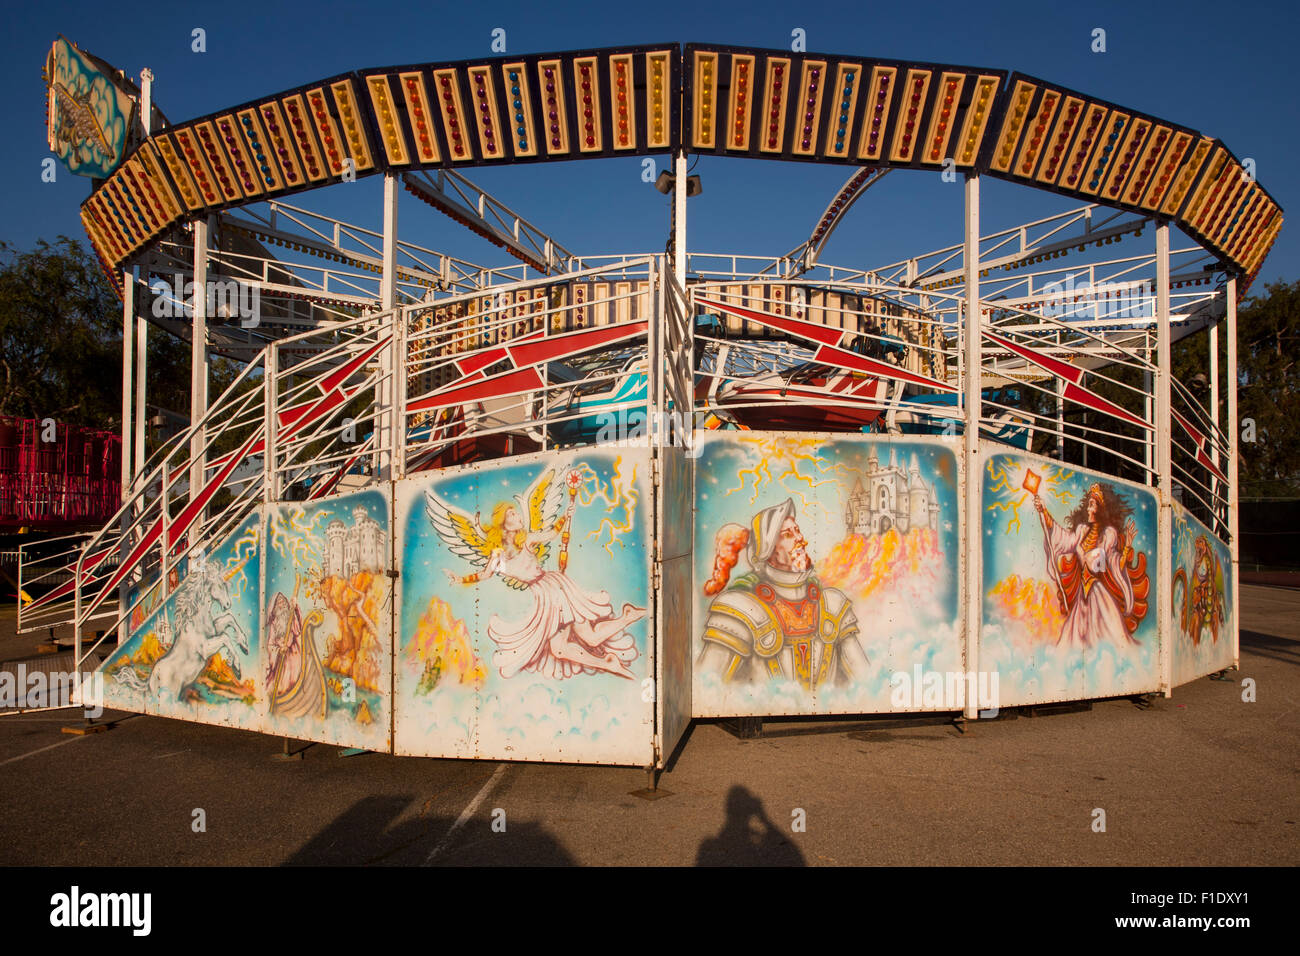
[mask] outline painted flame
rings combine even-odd
[[[993,600],[995,608],[1006,618],[1021,623],[1034,641],[1049,641],[1053,643],[1059,640],[1065,618],[1060,608],[1054,586],[1048,582],[1030,578],[1023,578],[1013,572],[991,588],[987,595]]]
[[[895,529],[879,534],[864,535],[850,534],[835,545],[819,567],[819,577],[823,584],[841,589],[861,600],[892,588],[906,579],[911,583],[931,581],[937,586],[943,573],[943,556],[939,546],[939,534],[935,529],[915,528],[904,534]]]

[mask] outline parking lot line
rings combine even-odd
[[[440,842],[429,854],[425,861],[424,865],[430,865],[435,858],[449,845],[456,832],[473,817],[479,807],[499,781],[508,768],[508,764],[503,763],[498,765],[495,771],[471,801],[464,809]]]
[[[75,736],[60,741],[56,743],[13,757],[0,761],[0,766],[2,766],[22,760],[34,755],[68,744],[87,738],[79,736]]]

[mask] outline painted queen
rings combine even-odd
[[[1042,523],[1047,562],[1065,619],[1057,642],[1088,647],[1105,640],[1124,647],[1139,642],[1133,635],[1147,611],[1149,581],[1146,572],[1146,554],[1133,551],[1136,527],[1126,500],[1110,485],[1093,483],[1085,497],[1063,523],[1056,521],[1037,494],[1035,482],[1033,501]]]

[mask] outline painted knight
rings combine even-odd
[[[869,661],[859,642],[857,620],[849,600],[839,589],[821,587],[815,576],[805,540],[797,523],[792,499],[757,513],[748,529],[731,523],[719,530],[713,575],[703,590],[713,598],[706,620],[699,666],[720,674],[724,682],[794,681],[808,691],[865,677]],[[743,549],[752,571],[729,582],[730,573]]]

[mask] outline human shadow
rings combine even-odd
[[[1243,628],[1240,632],[1240,646],[1255,655],[1293,665],[1300,664],[1300,643],[1294,639],[1267,634]]]
[[[449,840],[445,839],[454,824],[453,818],[420,816],[396,824],[395,820],[410,808],[413,797],[398,795],[373,795],[358,800],[283,861],[283,866],[325,866],[512,865],[557,866],[574,865],[576,861],[550,833],[535,825],[511,821],[505,833],[493,833],[484,818],[466,824]]]
[[[745,787],[737,785],[731,788],[726,798],[726,817],[722,829],[716,836],[705,839],[699,846],[695,866],[805,866],[806,862],[800,850],[767,817],[762,802]]]

